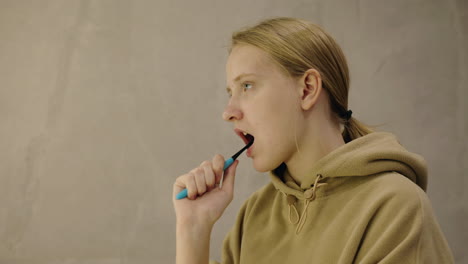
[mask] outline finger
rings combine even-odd
[[[226,170],[224,173],[224,178],[222,188],[224,190],[232,195],[233,193],[234,185],[236,170],[239,160],[235,160],[233,164],[228,168]]]
[[[215,186],[215,174],[213,170],[212,164],[210,161],[206,161],[203,163],[203,167],[204,173],[206,186],[208,191],[212,190]]]
[[[212,165],[215,176],[215,184],[219,184],[223,175],[224,171],[223,173],[224,164],[225,160],[223,156],[219,154],[218,154],[214,156],[212,160]]]
[[[195,172],[195,180],[199,196],[203,195],[206,191],[206,188],[205,175],[204,169],[199,167]]]
[[[176,195],[184,189],[186,188],[185,182],[184,184],[180,179],[186,175],[184,175],[179,177],[178,177],[174,183],[173,188],[173,192],[174,196]]]
[[[195,183],[193,174],[194,173],[190,172],[189,173],[181,176],[177,178],[174,184],[173,191],[173,193],[174,199],[182,190],[187,189],[188,192],[187,197],[191,198],[192,199],[196,198],[196,193],[198,192],[196,187],[196,183]]]
[[[197,186],[195,180],[195,175],[191,172],[190,172],[185,183],[186,183],[186,187],[188,191],[187,199],[188,198],[192,200],[196,199],[198,191]]]

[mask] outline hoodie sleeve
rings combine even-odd
[[[437,222],[434,215],[428,198],[424,191],[412,183],[404,183],[389,189],[390,193],[385,200],[379,202],[380,206],[375,212],[371,220],[368,225],[354,263],[368,264],[375,263],[385,264],[420,263],[454,263],[452,254]]]
[[[234,225],[229,232],[225,238],[223,243],[222,256],[222,264],[236,264],[240,263],[240,255],[243,233],[243,228],[246,216],[248,199],[241,208],[239,213],[238,213],[236,221]],[[211,259],[210,264],[220,264],[220,263]]]

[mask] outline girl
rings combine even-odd
[[[247,154],[258,172],[270,172],[271,182],[253,194],[241,208],[236,223],[224,241],[222,263],[453,263],[451,252],[436,220],[425,192],[427,184],[427,169],[423,157],[405,150],[391,133],[374,132],[352,117],[352,111],[348,109],[349,74],[346,60],[339,46],[323,29],[306,21],[289,18],[277,18],[264,21],[255,26],[233,34],[226,67],[227,87],[230,98],[222,117],[233,124],[235,132],[246,143],[255,139]],[[225,171],[222,188],[218,187],[223,173],[224,156],[216,155],[188,173],[177,178],[174,184],[174,196],[186,187],[189,199],[174,200],[177,222],[177,263],[208,263],[210,238],[212,228],[232,199],[237,161]]]

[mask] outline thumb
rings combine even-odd
[[[224,173],[224,177],[222,186],[222,190],[223,190],[231,194],[233,193],[235,179],[236,169],[238,165],[239,161],[237,160],[235,160],[233,164],[227,169],[226,169]]]

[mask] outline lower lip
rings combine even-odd
[[[252,153],[253,144],[252,146],[248,148],[246,153],[247,155],[247,157],[251,157]]]

